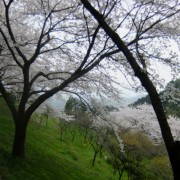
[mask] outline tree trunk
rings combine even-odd
[[[119,180],[121,180],[123,174],[125,169],[124,165],[121,171],[119,171]]]
[[[17,157],[24,157],[25,155],[25,144],[26,134],[27,124],[25,123],[20,122],[22,123],[16,123],[15,126],[15,133],[13,147],[12,152],[12,156]]]
[[[165,113],[163,109],[161,101],[157,92],[153,92],[152,89],[155,87],[151,86],[153,87],[144,86],[148,92],[153,106],[155,112],[159,123],[162,135],[163,138],[165,143],[171,164],[173,172],[174,178],[174,180],[180,180],[180,142],[178,141],[174,141],[171,132]]]
[[[174,146],[170,154],[171,162],[172,167],[174,176],[174,180],[180,180],[180,141],[176,141],[174,144]]]
[[[98,152],[97,149],[94,153],[93,161],[92,162],[92,166],[94,166]]]

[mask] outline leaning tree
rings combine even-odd
[[[104,68],[109,64],[99,63],[107,57],[115,53],[112,49],[108,36],[105,41],[99,41],[102,31],[99,25],[95,24],[88,25],[90,18],[88,19],[83,11],[80,19],[79,12],[80,3],[57,0],[34,0],[30,1],[26,0],[1,0],[0,5],[1,9],[0,14],[0,94],[4,99],[10,109],[15,125],[15,133],[12,151],[13,156],[25,156],[25,145],[26,131],[30,118],[35,110],[47,99],[59,92],[90,94],[90,90],[96,91],[99,95],[99,88],[105,93],[109,95],[118,95],[118,91],[115,87],[113,91],[110,90],[111,85],[116,82],[111,78],[109,78],[108,73]],[[16,98],[14,103],[12,100],[12,95]]]
[[[120,0],[104,1],[99,0],[90,2],[87,0],[81,0],[82,3],[94,18],[96,22],[104,31],[109,38],[111,38],[112,42],[116,45],[117,51],[119,50],[118,59],[117,54],[113,58],[120,63],[128,63],[130,68],[133,72],[135,77],[139,79],[143,87],[145,88],[149,95],[160,126],[161,131],[168,153],[175,179],[180,179],[180,173],[179,169],[180,165],[180,142],[174,140],[163,108],[162,103],[155,85],[156,74],[153,68],[155,63],[159,62],[168,65],[178,72],[179,72],[178,59],[176,52],[172,52],[170,46],[173,42],[179,46],[179,34],[180,30],[179,27],[180,5],[179,1],[175,0],[168,1],[162,0],[143,1],[139,0],[126,1]]]

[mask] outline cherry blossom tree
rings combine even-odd
[[[11,111],[15,125],[15,133],[12,151],[13,156],[25,156],[25,145],[26,131],[30,118],[37,108],[47,99],[59,92],[74,93],[82,95],[86,94],[89,95],[93,91],[99,95],[104,93],[111,97],[119,97],[118,93],[118,89],[112,86],[115,81],[113,77],[108,76],[109,72],[104,68],[110,65],[107,63],[101,63],[103,59],[117,52],[113,51],[108,36],[105,41],[100,42],[101,31],[99,25],[95,24],[88,25],[89,20],[78,2],[74,1],[69,2],[65,1],[55,0],[51,1],[47,0],[30,1],[26,0],[2,0],[0,3],[1,10],[0,15],[0,93]],[[16,98],[16,103],[12,103],[12,93]]]
[[[160,126],[161,131],[168,153],[172,167],[175,179],[180,179],[180,174],[179,170],[180,162],[180,142],[174,139],[163,108],[162,103],[156,88],[157,81],[156,77],[158,73],[153,68],[152,64],[159,62],[168,65],[174,69],[174,71],[179,72],[179,68],[178,55],[170,50],[170,45],[172,41],[178,43],[177,46],[179,46],[179,19],[180,5],[179,1],[174,0],[168,1],[162,0],[144,1],[136,0],[128,1],[118,0],[108,1],[101,1],[101,0],[89,2],[88,0],[81,0],[82,4],[93,17],[97,24],[103,29],[105,33],[112,41],[120,53],[113,57],[117,61],[123,65],[123,59],[129,65],[129,69],[127,69],[126,74],[130,71],[133,76],[139,79],[143,87],[145,88],[149,95]],[[125,28],[126,33],[122,32]]]
[[[146,134],[151,139],[156,143],[161,143],[163,140],[161,134],[160,128],[158,123],[157,118],[151,105],[143,104],[135,107],[133,106],[129,106],[122,108],[120,108],[119,111],[113,112],[111,112],[110,117],[111,115],[111,119],[118,127],[122,127],[124,129],[128,129],[132,131],[140,131]],[[169,116],[168,121],[169,125],[170,125],[173,136],[176,141],[180,141],[180,121],[177,117]]]
[[[162,135],[168,152],[176,180],[180,177],[178,167],[180,166],[179,149],[180,148],[179,141],[174,140],[156,88],[156,84],[163,85],[159,83],[158,73],[155,68],[156,63],[160,62],[171,67],[175,76],[179,72],[178,59],[178,55],[174,48],[169,47],[172,42],[176,44],[177,49],[179,45],[179,2],[176,0],[167,1],[163,0],[144,1],[136,0],[129,1],[119,0],[94,0],[90,3],[86,0],[74,0],[70,2],[66,1],[55,0],[51,1],[47,0],[30,1],[14,0],[2,0],[0,3],[1,8],[0,17],[0,92],[6,102],[12,113],[16,129],[13,148],[12,152],[14,156],[24,156],[26,130],[29,120],[34,111],[48,98],[59,92],[72,92],[80,94],[91,94],[90,90],[95,91],[97,95],[105,94],[109,97],[119,98],[117,89],[111,85],[118,84],[115,79],[116,75],[116,70],[118,70],[129,80],[130,76],[134,81],[136,90],[140,87],[137,79],[148,92],[160,126]],[[16,96],[18,104],[16,106],[12,103],[10,93]]]

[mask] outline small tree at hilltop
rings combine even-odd
[[[70,97],[67,101],[65,105],[65,113],[69,115],[75,115],[79,113],[80,112],[84,112],[84,114],[87,110],[87,107],[86,106],[83,102],[78,99],[71,96]]]

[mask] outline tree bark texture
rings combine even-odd
[[[93,167],[95,164],[96,158],[98,153],[97,149],[94,153],[92,164]]]
[[[15,157],[24,157],[25,155],[25,147],[26,131],[27,127],[26,123],[16,123],[15,126],[15,133],[13,147],[12,152],[12,156]]]
[[[171,163],[174,175],[174,180],[180,180],[180,141],[176,141],[174,144],[173,148],[170,154],[171,159]]]

